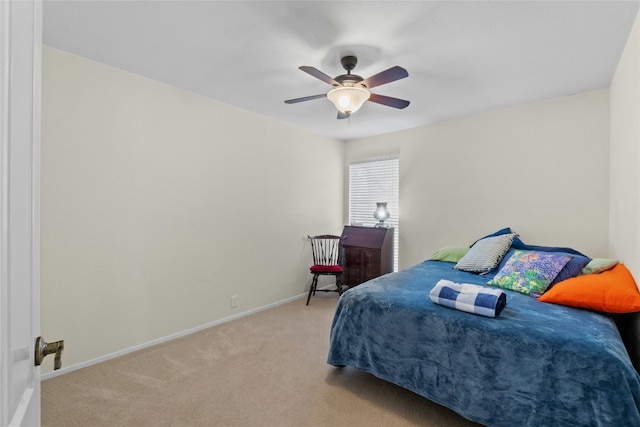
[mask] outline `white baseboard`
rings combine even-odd
[[[305,298],[308,293],[305,293],[276,302],[271,304],[246,311],[205,324],[176,333],[112,353],[103,356],[46,373],[41,375],[41,380],[46,380],[78,370],[87,367],[113,359],[136,351],[159,344],[178,338],[218,325],[243,317],[273,308],[286,303],[299,299]],[[326,287],[335,287],[335,285],[330,285]]]

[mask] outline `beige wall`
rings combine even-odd
[[[622,259],[638,280],[640,276],[640,13],[637,18],[617,69],[611,88],[611,174],[610,223],[610,256]]]
[[[392,154],[400,154],[400,267],[406,267],[425,260],[438,248],[445,245],[468,245],[476,238],[506,226],[512,227],[526,243],[571,246],[592,256],[606,256],[608,248],[609,157],[609,113],[608,90],[604,89],[567,97],[540,102],[438,123],[433,125],[346,143],[345,163]]]
[[[637,275],[640,271],[640,73],[640,26],[637,21],[611,88],[491,112],[344,144],[290,128],[265,118],[166,85],[45,47],[43,67],[42,257],[42,334],[50,339],[66,339],[65,366],[80,364],[299,295],[308,284],[308,245],[303,236],[323,232],[339,232],[346,217],[344,167],[348,162],[394,155],[400,155],[401,269],[422,261],[441,245],[468,245],[473,238],[509,225],[528,243],[572,246],[592,256],[619,256]],[[239,295],[239,308],[229,308],[230,296]]]
[[[299,131],[263,117],[173,87],[46,47],[43,60],[42,225],[42,335],[50,340],[65,339],[64,366],[70,367],[302,294],[309,282],[310,256],[306,234],[342,231],[343,143]],[[238,308],[230,308],[230,296],[238,295]]]

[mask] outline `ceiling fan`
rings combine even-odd
[[[367,100],[387,106],[399,109],[404,109],[411,103],[406,100],[370,93],[368,89],[408,77],[408,73],[403,67],[395,66],[365,79],[360,76],[351,73],[357,63],[357,56],[346,56],[341,59],[341,63],[347,74],[340,75],[334,78],[311,66],[300,66],[299,69],[333,86],[332,90],[325,94],[321,94],[286,100],[284,102],[288,104],[292,104],[326,97],[333,103],[338,110],[338,119],[345,119],[358,110]]]

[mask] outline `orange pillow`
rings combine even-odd
[[[622,264],[618,264],[613,268],[601,273],[578,276],[559,282],[537,299],[543,302],[547,302],[611,313],[627,313],[640,311],[640,294],[633,277],[627,268]]]

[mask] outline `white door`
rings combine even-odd
[[[42,5],[38,1],[0,0],[0,426],[38,426],[40,422],[40,369],[34,366],[35,341],[40,329],[40,220],[39,216],[40,178],[40,118]]]

